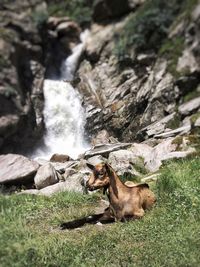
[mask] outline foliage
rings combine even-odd
[[[181,75],[177,72],[176,68],[179,57],[183,54],[182,53],[184,46],[184,41],[183,37],[177,37],[173,39],[168,39],[164,42],[159,51],[159,55],[162,56],[163,56],[168,59],[168,71],[173,75],[178,78]]]
[[[200,183],[199,174],[200,158],[167,162],[161,170],[161,176],[156,184],[154,189],[157,195],[157,205],[145,215],[144,219],[122,223],[117,223],[110,225],[99,226],[95,225],[87,225],[80,229],[61,231],[58,226],[62,222],[88,215],[93,211],[99,200],[99,195],[83,195],[72,193],[63,193],[50,198],[22,195],[0,196],[1,215],[0,220],[0,254],[2,267],[17,266],[15,267],[35,266],[124,266],[140,267],[144,266],[161,267],[198,267],[200,260],[199,250],[200,242],[199,234],[200,222]]]
[[[178,14],[188,7],[188,0],[174,0],[170,1],[154,0],[150,0],[145,2],[143,6],[139,10],[139,11],[131,15],[123,30],[117,38],[117,43],[116,47],[115,52],[119,59],[123,61],[126,58],[132,56],[134,50],[137,52],[149,51],[153,51],[157,52],[162,44],[163,40],[167,37],[168,30],[170,26],[173,22]]]
[[[194,90],[193,90],[187,94],[183,97],[183,102],[187,102],[195,98],[200,96],[200,89],[199,91],[200,87],[199,89],[197,88]]]
[[[36,26],[39,27],[43,25],[48,19],[48,13],[45,11],[36,11],[32,13],[32,19]]]
[[[87,1],[83,0],[69,0],[67,1],[58,1],[58,3],[55,3],[55,1],[49,1],[48,10],[49,15],[52,16],[52,15],[57,16],[67,16],[76,21],[79,23],[87,23],[91,21],[92,7],[91,9],[92,4],[92,1],[88,0]]]

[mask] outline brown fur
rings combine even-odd
[[[150,190],[148,184],[137,184],[131,187],[126,185],[122,183],[112,167],[107,164],[99,164],[95,166],[91,165],[92,164],[87,164],[89,168],[93,170],[93,172],[88,180],[87,185],[88,189],[92,191],[101,188],[108,188],[108,195],[110,204],[109,211],[107,211],[107,215],[114,216],[116,220],[120,221],[130,217],[135,218],[140,218],[144,216],[144,210],[152,207],[156,200],[154,193]]]

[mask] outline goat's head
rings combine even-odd
[[[109,180],[108,169],[109,168],[108,165],[106,163],[102,163],[95,166],[88,163],[87,162],[87,166],[93,171],[91,175],[86,184],[87,188],[91,191],[101,188],[106,188],[109,186],[110,178]]]

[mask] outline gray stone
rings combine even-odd
[[[188,125],[180,127],[174,130],[163,132],[165,133],[158,134],[153,137],[157,138],[165,138],[174,136],[179,135],[181,135],[189,133],[191,129],[191,125],[188,124]]]
[[[105,158],[100,155],[98,155],[87,159],[87,161],[91,164],[95,166],[96,165],[103,162],[106,162],[106,158]]]
[[[136,164],[137,165],[141,166],[142,164],[144,166],[143,162],[139,157],[135,156],[133,152],[132,151],[124,150],[120,150],[112,152],[111,152],[108,159],[108,163],[111,165],[118,175],[129,174],[137,176],[140,176],[140,174],[135,168]]]
[[[41,195],[50,196],[56,193],[64,192],[69,191],[78,192],[83,193],[84,192],[84,188],[81,184],[83,179],[83,174],[79,173],[78,173],[76,174],[75,174],[70,177],[65,181],[64,182],[60,182],[56,184],[46,187],[40,190],[40,193]]]
[[[189,115],[193,112],[197,110],[199,107],[200,109],[200,97],[198,97],[196,98],[191,100],[179,106],[178,110],[180,114],[185,116]]]
[[[5,155],[0,155],[0,183],[7,184],[5,183],[14,184],[26,184],[34,181],[34,176],[39,168],[39,164],[38,163],[23,156],[15,154],[9,154]]]
[[[35,185],[37,189],[41,189],[54,184],[58,182],[59,180],[58,176],[55,169],[54,168],[50,163],[47,163],[39,168],[36,175],[34,179]]]
[[[122,148],[126,148],[132,145],[130,144],[132,143],[118,143],[114,144],[109,144],[96,146],[92,149],[88,151],[85,152],[85,157],[86,159],[90,157],[96,156],[97,155],[101,155],[107,157],[108,157],[108,156],[110,152],[118,150]]]

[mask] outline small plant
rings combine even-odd
[[[91,21],[92,9],[92,1],[88,0],[84,1],[85,0],[69,0],[67,1],[60,1],[57,3],[50,3],[48,6],[48,12],[50,16],[54,15],[59,16],[67,16],[73,20],[74,20],[81,24],[82,23],[87,23]]]
[[[41,27],[44,23],[45,24],[48,19],[48,13],[44,11],[35,11],[32,15],[33,22],[35,23],[37,27]]]
[[[160,48],[163,42],[166,38],[168,33],[169,28],[177,17],[177,15],[186,10],[189,4],[190,0],[182,0],[184,1],[176,0],[169,1],[155,0],[150,0],[145,2],[141,8],[135,13],[131,14],[129,19],[121,33],[116,37],[116,42],[115,53],[119,60],[120,61],[127,60],[128,57],[134,60],[134,50],[136,53],[141,52],[148,51],[153,52],[151,51],[157,52]],[[177,44],[166,43],[161,50],[161,54],[169,50]],[[174,72],[174,65],[177,60],[177,54],[172,60],[171,67]],[[178,50],[179,55],[182,48],[177,47],[173,53]],[[181,40],[177,40],[179,46],[183,45]]]

